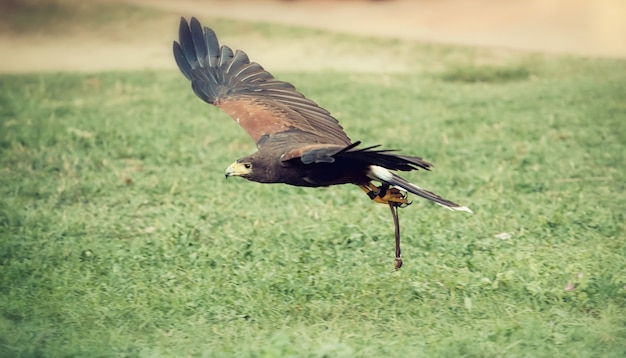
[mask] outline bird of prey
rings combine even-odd
[[[398,208],[408,206],[407,192],[411,193],[453,210],[471,212],[469,209],[421,188],[397,175],[394,171],[430,170],[432,165],[419,157],[400,155],[390,150],[377,149],[379,146],[359,147],[360,141],[352,142],[338,122],[329,112],[304,96],[291,84],[276,79],[260,65],[250,61],[245,52],[238,50],[234,52],[227,46],[220,46],[215,32],[192,17],[189,23],[185,18],[181,18],[179,30],[179,42],[173,41],[173,51],[176,63],[183,74],[191,83],[192,89],[200,99],[217,107],[232,117],[256,143],[257,152],[237,160],[228,166],[225,173],[226,177],[238,176],[258,183],[282,183],[296,186],[319,187],[342,184],[354,184],[361,188],[372,200],[390,206],[395,226],[396,249],[394,266],[396,270],[402,267],[398,213]]]

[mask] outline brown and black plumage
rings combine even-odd
[[[400,155],[388,150],[382,150],[375,146],[359,148],[360,142],[352,142],[338,122],[330,113],[302,95],[289,83],[277,80],[257,63],[251,62],[243,51],[233,51],[227,46],[220,46],[214,31],[201,25],[195,17],[189,23],[181,17],[179,32],[179,42],[174,42],[173,50],[176,63],[186,78],[190,80],[193,90],[198,97],[227,113],[244,129],[255,142],[258,149],[256,153],[239,159],[227,168],[225,177],[236,176],[262,183],[283,183],[297,186],[316,187],[343,184],[356,184],[372,199],[390,206],[396,228],[396,269],[401,266],[397,208],[409,204],[404,193],[409,192],[454,210],[471,212],[469,209],[416,186],[397,175],[392,171],[430,170],[431,164],[418,157]],[[371,181],[380,182],[380,186],[373,185]]]

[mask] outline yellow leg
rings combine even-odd
[[[411,204],[409,202],[406,198],[406,195],[396,188],[391,188],[385,185],[378,187],[371,183],[364,185],[358,185],[362,190],[367,193],[370,198],[371,199],[378,203],[385,204],[392,204],[396,206],[403,207]]]

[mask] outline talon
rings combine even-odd
[[[377,187],[371,183],[365,185],[360,185],[361,189],[366,192],[366,193],[370,199],[378,203],[385,204],[390,204],[394,206],[403,208],[411,204],[407,199],[407,195],[402,192],[398,189],[394,187],[391,187],[387,184],[383,184],[379,187]]]
[[[389,188],[384,195],[374,199],[376,202],[384,204],[392,204],[398,207],[405,207],[410,204],[407,199],[407,195],[403,193],[397,188]]]

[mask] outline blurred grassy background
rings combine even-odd
[[[298,37],[309,37],[355,51],[396,53],[416,70],[373,74],[347,71],[274,73],[335,114],[352,138],[422,156],[437,166],[433,173],[412,173],[408,179],[474,209],[472,216],[450,212],[420,200],[401,212],[404,268],[393,275],[393,228],[387,207],[372,204],[355,186],[308,189],[222,179],[226,165],[255,149],[253,143],[227,116],[195,98],[186,80],[176,70],[4,75],[0,76],[0,356],[492,356],[623,356],[626,352],[626,245],[624,241],[626,110],[626,61],[525,54],[380,40],[298,29]],[[292,28],[215,20],[225,30],[245,26],[264,29],[269,42],[284,35],[283,41],[293,41]],[[144,16],[142,10],[130,7],[115,10],[127,16]],[[79,17],[99,16],[102,10],[96,6]],[[165,15],[154,12],[146,21]]]

